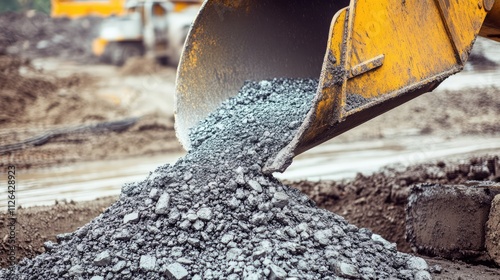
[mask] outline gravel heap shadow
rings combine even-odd
[[[1,279],[266,279],[430,279],[426,262],[420,258],[398,252],[395,246],[367,229],[361,229],[349,224],[340,216],[318,208],[302,193],[261,172],[261,167],[270,156],[275,154],[290,141],[309,109],[317,87],[317,80],[274,79],[260,82],[247,82],[240,91],[239,95],[223,103],[220,108],[199,124],[191,133],[192,150],[173,166],[165,165],[152,172],[144,181],[125,185],[119,200],[101,215],[75,232],[58,236],[58,244],[46,243],[47,252],[31,260],[25,259],[17,265],[0,273]]]

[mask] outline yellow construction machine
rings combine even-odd
[[[490,0],[307,0],[300,1],[280,0],[207,0],[203,5],[189,34],[178,70],[176,90],[176,126],[178,137],[185,147],[189,148],[188,132],[190,128],[218,107],[222,101],[236,94],[245,80],[259,80],[277,77],[298,78],[320,78],[317,93],[309,112],[292,142],[264,166],[265,172],[284,171],[294,156],[324,142],[426,92],[432,91],[447,77],[462,70],[478,34],[500,42],[500,1]],[[347,94],[357,95],[367,102],[356,108],[349,110],[346,106]]]

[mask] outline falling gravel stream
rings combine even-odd
[[[290,141],[309,108],[318,83],[308,80],[272,80],[245,84],[237,97],[228,100],[215,112],[193,129],[190,136],[192,149],[174,164],[159,167],[144,180],[124,185],[119,200],[93,221],[72,233],[58,235],[58,244],[49,242],[45,244],[47,252],[31,260],[26,259],[8,270],[0,271],[0,278],[5,279],[230,279],[337,279],[431,279],[424,259],[398,252],[395,245],[368,230],[355,227],[336,214],[317,208],[311,200],[297,190],[284,185],[273,177],[262,173],[261,168],[269,157],[273,156]]]

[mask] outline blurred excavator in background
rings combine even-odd
[[[196,16],[201,5],[201,1],[197,0],[103,0],[99,1],[95,0],[86,1],[76,0],[52,0],[52,17],[64,17],[75,18],[87,16],[99,16],[105,18],[101,24],[98,37],[92,42],[92,51],[102,62],[121,65],[130,57],[147,55],[156,58],[161,62],[176,65],[179,61],[184,43],[191,25]]]

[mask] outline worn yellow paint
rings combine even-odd
[[[345,104],[341,94],[343,85],[345,81],[339,77],[345,69],[343,67],[345,61],[342,60],[346,45],[344,43],[346,38],[344,38],[346,34],[344,31],[349,9],[345,8],[340,10],[334,15],[330,29],[328,47],[328,49],[324,59],[317,99],[314,103],[314,111],[310,113],[310,123],[301,132],[299,144],[313,143],[330,128],[335,121],[341,118],[342,108]]]
[[[190,5],[187,3],[181,2],[183,3],[174,3],[174,7],[173,10],[174,12],[178,12],[182,11],[188,7]]]
[[[96,1],[88,1],[66,0],[51,0],[51,17],[62,17],[75,18],[89,16],[100,16],[105,17],[113,15],[122,15],[126,13],[125,4],[126,0],[118,0]]]
[[[101,56],[104,52],[108,43],[110,43],[106,40],[101,38],[97,38],[93,40],[92,45],[92,50],[93,54],[97,56]]]
[[[153,9],[152,14],[155,16],[162,16],[166,14],[167,12],[167,11],[164,7],[159,4],[158,5],[157,3],[153,5]]]

